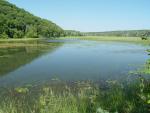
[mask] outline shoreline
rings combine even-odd
[[[148,40],[143,40],[139,37],[122,37],[106,36],[66,36],[68,37],[52,38],[30,38],[14,39],[0,39],[0,48],[8,47],[29,46],[33,46],[38,44],[44,46],[42,45],[47,45],[43,43],[39,43],[42,41],[47,40],[69,40],[67,39],[76,40],[82,40],[97,41],[115,42],[123,42],[130,43],[139,44],[146,45],[150,45],[150,39]]]

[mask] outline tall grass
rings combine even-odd
[[[108,81],[104,84],[106,85],[101,84],[97,84],[90,82],[84,81],[78,82],[64,83],[66,82],[53,83],[45,85],[39,86],[28,86],[16,88],[8,89],[7,90],[1,89],[0,98],[0,113],[149,113],[150,109],[149,110],[150,105],[149,100],[150,102],[150,84],[147,80],[146,82],[141,78],[140,80],[133,84],[121,84],[118,82]]]

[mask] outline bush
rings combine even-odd
[[[8,39],[9,38],[7,34],[4,32],[1,34],[0,33],[0,38],[4,39]]]

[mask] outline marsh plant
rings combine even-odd
[[[22,87],[6,89],[2,88],[3,92],[1,90],[0,103],[0,113],[149,113],[150,111],[150,82],[141,77],[136,82],[132,83],[133,84],[129,83],[122,84],[117,81],[106,81],[105,83],[101,84],[95,83],[88,81],[69,82],[64,82],[60,81],[56,83],[55,82],[46,84],[39,86],[33,86],[29,85]]]

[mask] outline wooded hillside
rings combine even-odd
[[[42,19],[28,12],[23,9],[19,8],[12,4],[4,0],[0,0],[0,38],[25,38],[23,37],[31,38],[48,37],[56,37],[63,36],[64,34],[64,32],[62,28],[61,28],[57,25],[53,23],[52,22],[45,19]]]

